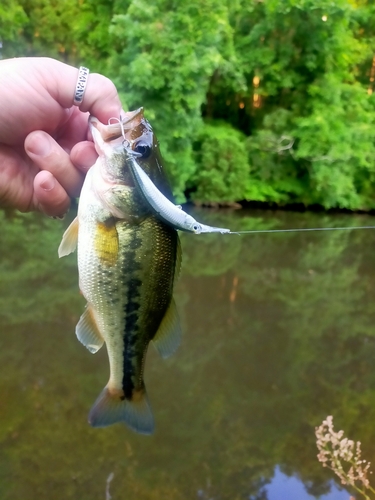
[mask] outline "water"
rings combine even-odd
[[[146,363],[146,383],[156,421],[156,433],[150,437],[136,435],[120,424],[104,429],[92,429],[87,423],[87,413],[108,378],[108,362],[105,349],[93,356],[76,339],[73,331],[85,304],[78,291],[75,255],[58,261],[57,250],[64,223],[43,218],[0,215],[0,499],[8,500],[78,499],[82,500],[187,499],[349,500],[349,495],[317,460],[314,430],[327,415],[333,415],[336,429],[343,428],[350,439],[361,440],[364,458],[375,463],[375,263],[374,258],[375,230],[247,235],[182,235],[183,271],[175,293],[184,331],[183,344],[173,358],[163,362],[151,348]],[[362,216],[233,211],[216,212],[204,211],[193,214],[202,222],[235,230],[374,225],[374,217]]]
[[[317,497],[314,495],[310,495],[306,490],[302,481],[293,476],[288,476],[282,473],[278,467],[276,466],[274,476],[271,482],[264,489],[266,492],[268,500],[313,500]],[[328,494],[319,496],[320,500],[348,500],[348,492],[344,490],[340,491],[333,482],[330,486],[330,490]]]

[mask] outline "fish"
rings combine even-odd
[[[190,232],[197,234],[218,232],[222,234],[231,232],[230,229],[216,227],[210,226],[200,223],[190,215],[184,211],[180,205],[176,205],[165,196],[155,185],[146,173],[140,166],[137,161],[137,157],[147,157],[149,150],[141,144],[141,147],[138,146],[133,150],[128,147],[126,148],[128,156],[129,166],[133,176],[136,185],[140,191],[145,202],[149,205],[151,209],[157,216],[161,220],[175,229]]]
[[[152,434],[155,424],[144,381],[145,362],[148,346],[151,342],[164,359],[175,353],[180,343],[182,334],[176,306],[173,297],[173,290],[181,265],[181,249],[177,230],[157,218],[136,187],[129,166],[129,155],[124,146],[124,140],[149,148],[149,153],[142,165],[154,183],[168,199],[173,200],[156,139],[151,126],[140,109],[122,114],[121,123],[105,125],[94,117],[89,117],[89,125],[99,157],[87,173],[80,196],[77,217],[64,233],[58,252],[61,258],[77,249],[78,256],[79,288],[88,303],[76,327],[77,338],[90,352],[95,353],[106,343],[110,369],[109,381],[97,399],[89,413],[89,423],[95,427],[104,427],[121,421],[137,433]]]

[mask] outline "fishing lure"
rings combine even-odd
[[[176,229],[197,234],[206,233],[231,233],[230,229],[215,227],[206,225],[199,222],[183,210],[181,206],[174,204],[160,192],[146,173],[139,165],[136,158],[148,153],[143,150],[143,153],[131,150],[125,143],[124,147],[127,154],[128,165],[134,179],[135,183],[142,195],[145,201],[160,220]]]

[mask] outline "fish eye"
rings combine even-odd
[[[194,233],[199,234],[201,231],[201,226],[198,224],[193,224],[192,228]]]
[[[133,150],[140,155],[141,155],[142,158],[147,158],[150,156],[152,149],[152,147],[147,143],[143,141],[138,141],[140,142],[136,143]]]

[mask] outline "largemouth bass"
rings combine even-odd
[[[80,197],[77,217],[65,232],[59,250],[60,257],[70,253],[78,246],[79,287],[87,302],[87,306],[76,327],[76,336],[93,354],[106,342],[110,367],[110,379],[89,413],[89,423],[94,426],[105,426],[118,422],[124,422],[133,430],[147,435],[153,432],[154,422],[143,379],[146,354],[150,340],[164,358],[175,352],[180,342],[181,334],[175,303],[172,297],[173,287],[181,262],[181,253],[177,231],[157,218],[134,185],[133,178],[129,170],[129,155],[124,146],[124,139],[135,146],[148,146],[150,154],[143,161],[142,166],[166,197],[173,199],[163,170],[157,142],[150,125],[143,117],[143,109],[124,114],[121,124],[103,125],[95,117],[90,117],[90,125],[99,158],[87,174]]]

